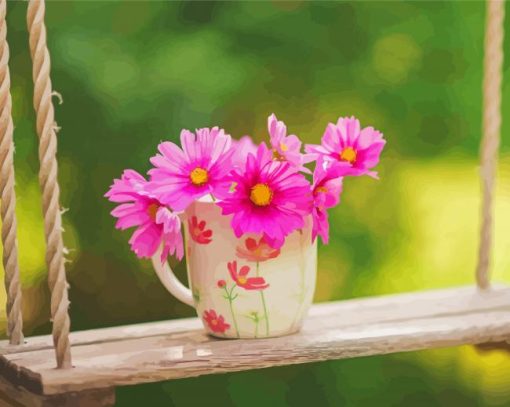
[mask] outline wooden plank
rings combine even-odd
[[[173,320],[145,323],[130,325],[71,332],[70,335],[70,340],[73,345],[77,345],[112,341],[124,338],[136,338],[149,336],[164,335],[164,334],[201,328],[201,322],[196,318],[183,318]],[[43,349],[51,349],[53,346],[53,340],[50,334],[25,338],[25,345],[10,345],[7,339],[0,341],[0,355],[4,354],[17,353]]]
[[[48,349],[6,354],[0,358],[0,370],[7,378],[35,392],[50,394],[159,381],[217,373],[229,372],[292,364],[458,345],[472,343],[497,342],[510,338],[510,289],[500,288],[487,293],[479,293],[471,287],[436,291],[414,295],[407,294],[326,304],[314,307],[301,332],[287,337],[255,340],[222,340],[209,337],[200,329],[170,331],[171,322],[167,321],[169,331],[158,335],[128,337],[73,345],[73,370],[54,370],[53,350]],[[100,337],[100,331],[95,331],[94,336]]]
[[[328,324],[330,318],[336,319],[338,314],[342,314],[342,320],[335,322],[346,327],[364,322],[368,323],[375,322],[392,321],[412,317],[417,318],[425,316],[442,315],[449,313],[457,314],[494,308],[507,303],[510,295],[510,287],[498,285],[488,292],[480,292],[473,286],[456,287],[452,288],[400,294],[314,304],[309,313],[309,318],[318,323]],[[125,339],[164,335],[201,329],[201,322],[196,318],[179,319],[130,325],[72,332],[70,338],[72,345],[79,345],[108,342]],[[42,349],[51,349],[53,345],[51,334],[26,338],[24,345],[10,345],[7,340],[0,341],[0,355],[5,354],[27,352]],[[387,307],[391,307],[393,312],[387,312]]]
[[[41,395],[32,393],[23,387],[14,385],[4,378],[0,376],[0,406],[19,407],[54,407],[58,406],[93,407],[106,407],[115,405],[115,392],[114,388],[97,389],[83,392],[75,392],[52,395]]]
[[[25,357],[14,362],[21,367],[20,381],[33,389],[50,394],[116,385],[126,385],[196,376],[326,360],[356,357],[387,353],[492,341],[500,341],[510,336],[510,312],[506,310],[461,316],[451,316],[393,323],[376,324],[354,328],[313,331],[305,330],[300,334],[287,337],[256,341],[250,340],[229,341],[221,340],[202,340],[205,335],[196,333],[179,341],[165,337],[140,338],[112,344],[105,348],[94,345],[85,345],[75,348],[73,355],[75,368],[69,371],[53,369],[52,352],[44,351],[43,358]]]

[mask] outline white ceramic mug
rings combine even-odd
[[[192,203],[181,216],[185,231],[185,248],[187,259],[187,271],[191,290],[179,282],[166,262],[162,264],[159,251],[151,258],[156,272],[166,289],[181,301],[195,308],[208,334],[225,338],[260,338],[287,335],[299,330],[312,302],[315,286],[317,262],[317,244],[311,240],[311,216],[307,217],[304,228],[289,235],[280,250],[273,250],[259,237],[253,235],[236,238],[230,225],[230,216],[221,216],[221,209],[211,201],[200,201]]]

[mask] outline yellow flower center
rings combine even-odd
[[[197,186],[201,186],[208,182],[208,171],[200,167],[198,167],[191,171],[190,176],[189,176],[192,183]]]
[[[159,208],[159,205],[158,205],[154,203],[148,206],[147,211],[148,216],[154,221],[156,219],[156,215]]]
[[[351,147],[346,147],[340,154],[340,160],[349,162],[349,163],[353,164],[356,160],[357,156],[357,152]]]
[[[217,325],[218,323],[217,319],[212,319],[211,322],[212,325]]]
[[[327,193],[328,191],[327,187],[324,186],[320,186],[315,189],[314,194],[316,195],[320,193]]]
[[[246,284],[247,280],[247,278],[243,276],[239,276],[238,279],[238,283],[241,284]]]
[[[271,202],[273,198],[273,192],[266,183],[259,183],[254,186],[251,189],[250,195],[250,199],[255,205],[260,206],[268,206]]]
[[[279,153],[277,149],[273,149],[273,159],[277,161],[285,161],[285,158]]]
[[[285,144],[284,143],[280,143],[280,149],[284,152],[288,151],[288,146]]]

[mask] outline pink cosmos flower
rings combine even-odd
[[[323,243],[327,245],[329,238],[329,226],[327,209],[335,206],[339,203],[340,195],[342,191],[342,177],[340,176],[343,172],[344,166],[335,162],[331,163],[325,162],[321,156],[318,160],[313,176],[313,182],[312,191],[314,199],[314,205],[312,213],[313,220],[312,237],[313,242],[317,235],[321,236]]]
[[[268,285],[263,277],[246,277],[250,271],[250,266],[242,266],[238,273],[237,266],[237,261],[232,261],[227,264],[230,275],[236,284],[238,286],[246,290],[255,290],[259,291],[265,289],[270,286]]]
[[[224,197],[223,201],[217,203],[222,209],[222,215],[233,214],[231,225],[236,236],[240,237],[246,233],[262,234],[269,245],[278,250],[283,244],[286,236],[304,226],[304,217],[311,212],[312,202],[309,183],[302,174],[298,173],[296,168],[285,162],[272,160],[266,145],[262,143],[257,150],[257,155],[249,154],[244,168],[232,170],[230,178],[235,186],[232,192]]]
[[[163,142],[158,146],[159,154],[151,158],[151,162],[156,168],[150,169],[151,182],[148,190],[153,194],[163,203],[170,206],[174,210],[179,211],[183,210],[192,202],[210,193],[217,198],[221,198],[229,189],[230,184],[227,180],[227,176],[231,169],[231,158],[233,151],[231,147],[231,139],[230,135],[225,134],[224,130],[215,127],[211,129],[205,128],[196,130],[196,135],[187,130],[181,130],[181,140],[182,150],[172,142]]]
[[[248,154],[256,154],[257,146],[249,135],[245,135],[238,140],[232,139],[232,150],[234,150],[232,157],[232,162],[235,167],[244,167],[245,166]]]
[[[230,328],[230,324],[226,323],[222,315],[218,315],[215,310],[205,310],[202,317],[204,321],[208,326],[211,331],[217,333],[223,333]]]
[[[349,118],[339,118],[337,124],[329,123],[321,140],[321,145],[305,145],[305,152],[319,156],[323,156],[326,161],[340,162],[345,167],[342,175],[349,176],[357,176],[366,174],[377,179],[377,172],[370,170],[378,164],[380,155],[386,142],[383,138],[383,134],[371,127],[361,128],[359,120],[354,117]]]
[[[169,254],[174,255],[181,260],[183,256],[183,244],[181,232],[181,225],[179,217],[146,191],[148,183],[143,176],[133,170],[125,170],[120,179],[115,179],[113,184],[105,195],[112,202],[121,203],[110,213],[117,218],[116,228],[122,230],[133,227],[137,227],[129,242],[136,255],[141,258],[147,258],[153,255],[162,243],[163,249],[161,256],[162,262],[166,260]]]
[[[303,164],[313,161],[316,157],[307,155],[301,153],[301,149],[302,143],[296,135],[291,135],[287,136],[287,129],[285,123],[278,120],[274,113],[272,115],[268,117],[268,130],[270,137],[270,142],[274,159],[280,161],[285,161],[296,167],[300,170],[309,173],[310,172]]]

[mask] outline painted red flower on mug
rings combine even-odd
[[[213,309],[204,311],[203,315],[203,319],[206,323],[211,331],[218,333],[223,333],[230,328],[230,324],[226,323],[222,315],[217,315]]]
[[[237,270],[237,261],[233,261],[228,263],[228,269],[232,278],[238,286],[246,290],[264,290],[269,286],[263,277],[246,277],[250,271],[250,266],[244,266],[240,268],[239,273]]]
[[[236,251],[237,256],[248,261],[256,262],[260,262],[275,258],[280,254],[280,249],[275,249],[270,246],[262,236],[258,241],[253,238],[249,238],[245,239],[244,246],[237,246]]]
[[[208,244],[212,241],[212,237],[213,233],[211,229],[205,229],[207,223],[203,220],[199,222],[196,216],[192,216],[191,219],[188,219],[188,226],[190,235],[194,241],[200,244]]]

